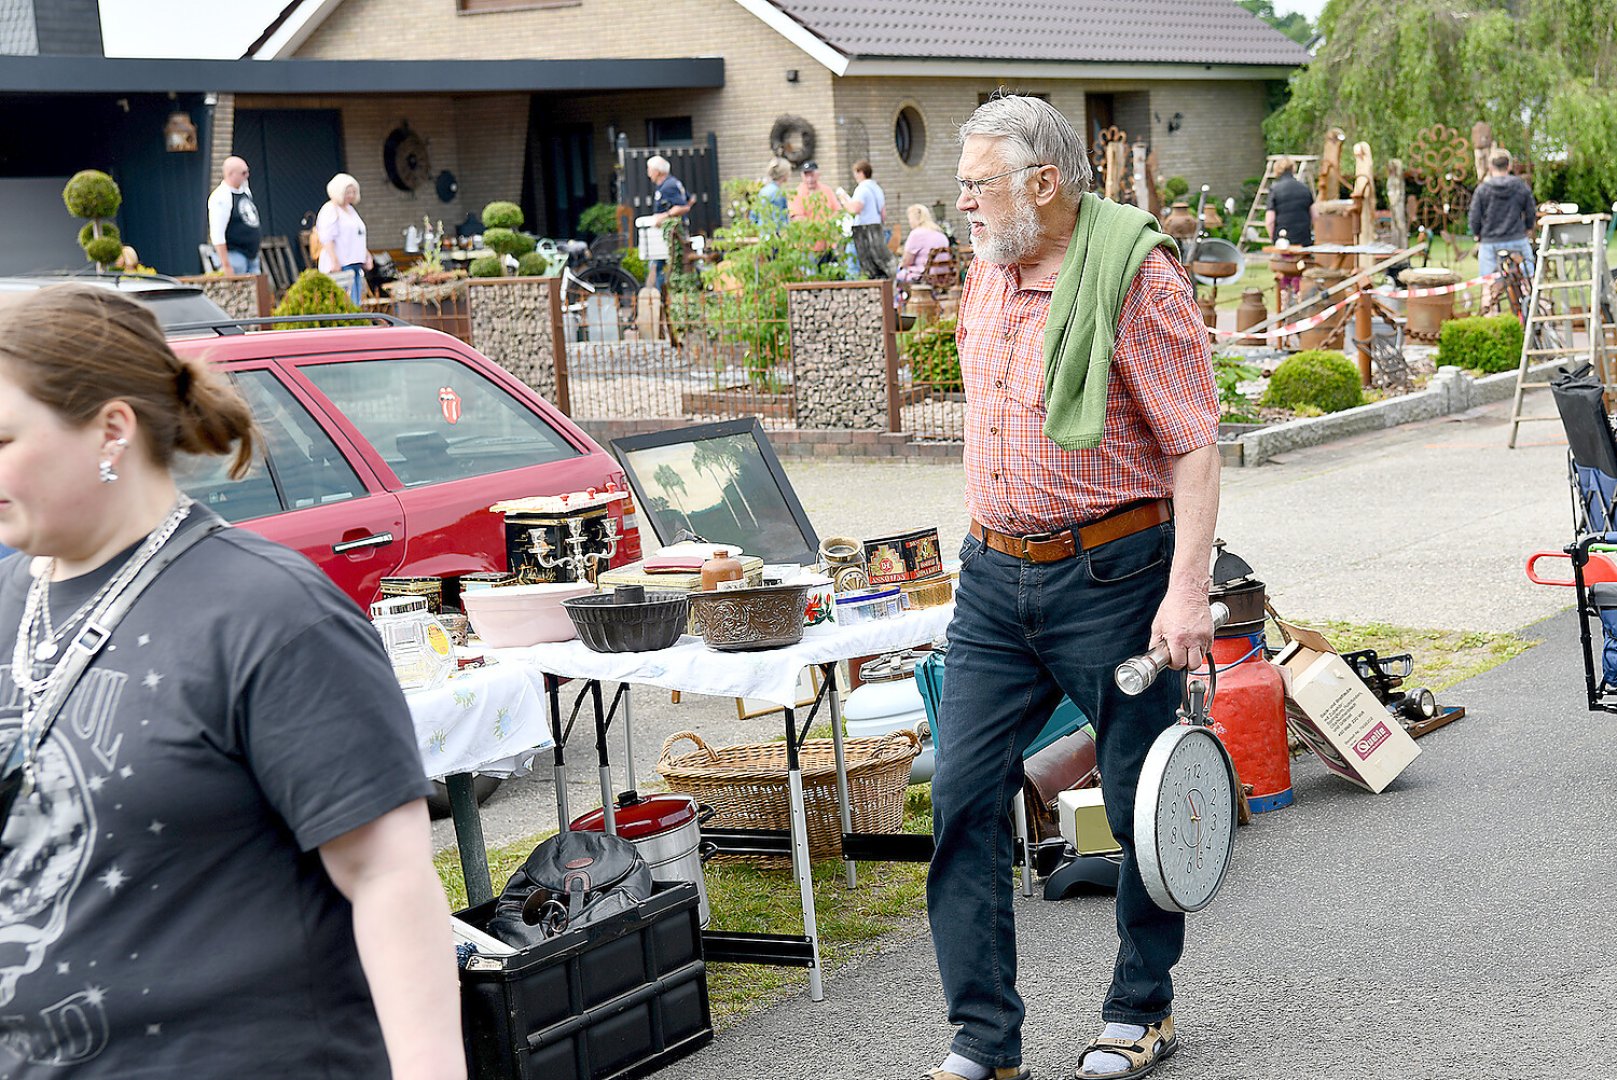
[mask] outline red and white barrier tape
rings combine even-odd
[[[1401,289],[1391,286],[1386,286],[1370,290],[1375,295],[1393,298],[1417,298],[1447,294],[1461,291],[1496,280],[1503,276],[1500,272],[1496,272],[1466,281],[1450,285],[1421,288]]]
[[[1357,298],[1351,296],[1324,310],[1291,324],[1259,332],[1249,331],[1227,331],[1209,327],[1208,332],[1216,337],[1229,338],[1277,338],[1291,335],[1310,329],[1323,323],[1353,302]]]

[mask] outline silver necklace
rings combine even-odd
[[[56,562],[52,558],[30,585],[13,649],[11,674],[13,682],[32,698],[38,699],[47,691],[61,669],[65,659],[58,660],[41,679],[32,678],[33,662],[49,662],[60,652],[60,640],[83,617],[98,609],[108,597],[118,595],[173,535],[187,516],[193,500],[182,492],[165,520],[147,537],[135,553],[59,631],[48,631],[48,588]]]

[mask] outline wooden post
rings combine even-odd
[[[1373,331],[1371,298],[1368,290],[1361,286],[1357,294],[1355,305],[1355,334],[1360,342],[1357,359],[1362,385],[1368,387],[1372,385],[1372,360],[1370,348]]]
[[[883,335],[887,391],[887,432],[894,433],[902,431],[902,409],[899,382],[899,360],[896,340],[897,326],[897,316],[894,297],[894,283],[889,278],[881,281],[881,301],[883,316]]]

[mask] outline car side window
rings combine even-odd
[[[228,476],[230,458],[210,455],[178,455],[175,472],[183,491],[233,522],[365,496],[366,489],[335,443],[271,371],[253,370],[232,373],[234,381],[252,409],[264,445],[247,476],[237,481]]]
[[[445,357],[366,360],[305,365],[299,370],[354,424],[406,486],[419,486],[516,469],[576,456],[580,453],[528,405],[464,363]]]

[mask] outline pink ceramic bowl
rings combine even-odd
[[[563,600],[596,592],[590,583],[566,582],[508,586],[462,592],[462,601],[473,628],[486,646],[493,648],[521,647],[541,643],[571,640],[577,636],[576,628],[562,605]]]

